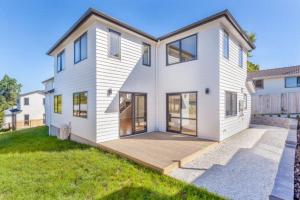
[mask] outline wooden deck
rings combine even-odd
[[[151,132],[153,133],[148,133],[125,137],[123,138],[111,141],[100,143],[99,146],[101,149],[118,154],[136,162],[143,165],[159,171],[164,174],[169,174],[173,170],[179,167],[192,160],[197,156],[206,152],[219,143],[216,142],[200,139],[196,137],[180,134],[160,132]]]

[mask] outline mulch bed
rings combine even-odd
[[[300,134],[299,123],[298,123],[297,140],[297,145],[295,159],[294,178],[294,199],[300,199]]]

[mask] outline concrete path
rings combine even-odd
[[[207,188],[210,192],[215,192],[231,199],[241,199],[245,200],[264,199],[268,199],[273,187],[279,163],[285,144],[288,133],[288,129],[258,125],[235,135],[220,143],[211,151],[202,155],[195,160],[172,172],[171,176],[202,187]]]

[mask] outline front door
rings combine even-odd
[[[195,92],[185,92],[183,93],[175,93],[167,94],[167,131],[180,133],[197,136],[197,93]]]
[[[142,93],[141,93],[120,92],[119,105],[120,127],[120,136],[125,136],[138,133],[146,132],[147,130],[147,118],[146,107],[147,103],[146,102],[146,94]]]

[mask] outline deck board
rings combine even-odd
[[[196,137],[180,134],[160,132],[154,132],[150,133],[147,133],[126,137],[119,139],[101,143],[99,144],[99,148],[103,149],[107,151],[115,153],[125,157],[138,163],[159,171],[165,174],[169,174],[171,171],[192,160],[196,157],[206,152],[212,148],[218,143],[213,141],[205,140]]]

